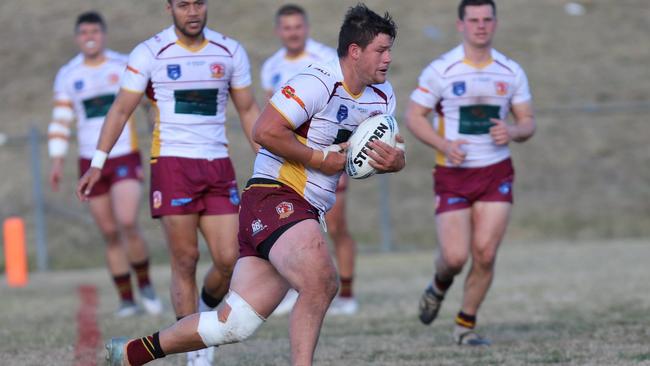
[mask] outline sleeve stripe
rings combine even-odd
[[[138,70],[134,68],[129,65],[127,65],[127,70],[132,72],[136,74],[141,74]]]
[[[127,88],[122,86],[120,89],[130,93],[141,94],[145,93],[142,91],[140,91],[132,89]]]
[[[69,137],[61,133],[49,133],[48,135],[48,139],[56,139],[69,140]]]
[[[419,86],[418,85],[417,89],[425,93],[431,93],[430,90],[427,89],[423,87]]]
[[[296,127],[295,125],[288,116],[284,113],[270,100],[269,101],[269,105],[271,105],[277,112],[281,114],[286,121],[295,129]]]
[[[73,107],[73,103],[71,101],[63,100],[55,100],[54,102],[54,106],[57,107],[67,107],[71,108]]]

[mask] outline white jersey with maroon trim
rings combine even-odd
[[[304,52],[296,57],[288,57],[286,48],[283,47],[265,61],[262,66],[260,76],[263,90],[274,92],[287,83],[289,79],[300,72],[306,67],[317,62],[322,63],[337,57],[336,51],[330,47],[310,39],[307,39]]]
[[[492,125],[490,118],[506,119],[512,105],[528,102],[531,98],[526,74],[518,64],[493,49],[490,62],[484,65],[473,65],[465,59],[464,48],[460,45],[429,64],[420,75],[417,89],[411,95],[411,100],[435,111],[433,120],[434,128],[438,134],[448,140],[466,139],[469,143],[461,147],[468,153],[461,167],[482,167],[502,161],[510,156],[510,151],[507,145],[496,145],[489,134],[489,129]],[[437,151],[436,164],[446,166],[451,165],[444,155]]]
[[[151,157],[168,156],[211,159],[227,157],[228,153],[225,129],[227,101],[231,89],[245,88],[251,85],[250,67],[248,57],[244,49],[238,42],[212,30],[204,29],[205,42],[197,47],[189,48],[180,42],[175,32],[175,27],[171,26],[148,40],[138,45],[131,53],[122,86],[125,90],[139,93],[146,92],[153,102],[158,114],[153,134]]]
[[[381,113],[393,114],[396,102],[392,87],[389,82],[368,86],[358,95],[351,94],[345,86],[339,59],[335,58],[325,63],[312,64],[290,80],[283,88],[274,94],[269,103],[292,125],[297,139],[308,147],[321,150],[330,145],[345,142],[356,129],[361,122],[373,115]],[[302,196],[311,204],[322,212],[328,211],[335,201],[336,189],[340,173],[328,177],[318,170],[309,168],[300,163],[286,160],[261,147],[255,161],[253,177],[277,180],[289,186]]]
[[[106,60],[98,65],[86,65],[82,54],[77,55],[58,71],[54,84],[54,104],[60,106],[66,106],[72,108],[76,119],[79,156],[87,159],[91,159],[95,151],[104,119],[114,100],[120,86],[120,80],[126,67],[127,56],[107,49],[104,53]],[[114,157],[130,153],[138,149],[137,138],[134,121],[130,119],[127,126],[123,130],[109,156]]]

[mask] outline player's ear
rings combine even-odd
[[[361,47],[357,44],[355,43],[351,43],[348,47],[348,54],[353,60],[357,60],[361,57],[360,56],[362,50]]]

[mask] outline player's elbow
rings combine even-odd
[[[254,125],[252,131],[252,138],[254,142],[260,145],[264,146],[268,145],[266,144],[273,139],[273,135],[272,130],[266,124],[262,123],[258,120]]]

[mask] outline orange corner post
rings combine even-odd
[[[22,287],[27,285],[28,281],[28,277],[27,254],[25,240],[25,227],[23,219],[18,217],[10,217],[5,220],[3,225],[5,262],[7,282],[10,287]]]

